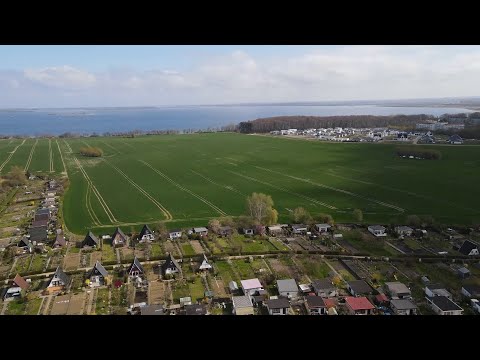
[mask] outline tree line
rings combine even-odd
[[[412,147],[402,146],[396,148],[396,154],[399,156],[412,156],[418,158],[433,160],[437,160],[441,159],[441,152],[437,150],[429,149],[420,149],[416,147]]]
[[[417,115],[399,115],[385,116],[363,115],[333,116],[282,116],[258,119],[239,123],[237,130],[242,133],[264,133],[277,130],[285,130],[291,128],[299,129],[320,128],[347,127],[353,128],[384,127],[392,126],[400,128],[415,128],[416,123],[435,119],[433,115],[419,114]]]

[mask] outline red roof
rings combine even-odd
[[[366,297],[346,297],[345,300],[348,305],[351,309],[355,311],[358,310],[366,310],[373,309],[375,308]]]
[[[326,309],[333,307],[337,306],[336,305],[334,300],[329,298],[325,298],[324,300],[323,298],[326,307],[328,308]]]
[[[23,290],[26,290],[29,286],[29,284],[18,274],[17,273],[13,281],[15,284]]]
[[[382,293],[376,296],[376,300],[379,302],[388,302],[389,300],[387,296],[384,294]]]

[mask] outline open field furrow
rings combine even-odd
[[[122,154],[122,152],[121,152],[113,146],[103,141],[101,141],[101,143],[112,149],[114,151],[119,154]]]
[[[49,148],[50,164],[50,172],[54,172],[54,162],[53,153],[51,145],[51,139],[49,139]]]
[[[33,154],[35,151],[35,147],[36,147],[38,143],[38,139],[36,139],[32,146],[32,150],[30,150],[30,154],[28,156],[27,163],[26,163],[24,168],[23,169],[25,172],[28,171],[28,167],[29,168],[32,161]]]
[[[285,192],[289,194],[294,195],[309,201],[316,204],[326,207],[330,209],[334,210],[338,209],[336,207],[319,201],[317,200],[298,193],[292,191],[288,189],[266,182],[259,180],[249,176],[244,175],[240,173],[228,170],[228,173],[229,172],[237,176],[239,176],[252,181],[257,182],[262,184],[276,189]]]
[[[85,201],[86,207],[89,214],[93,222],[96,226],[98,226],[102,225],[102,224],[96,215],[93,208],[91,204],[91,194],[92,188],[90,184],[87,184],[86,198]]]
[[[63,156],[61,151],[60,146],[58,142],[58,140],[56,140],[56,142],[60,156],[63,166],[63,173],[67,174],[67,171]]]
[[[93,191],[105,212],[107,216],[112,223],[116,223],[118,222],[102,196],[97,189],[90,179],[88,175],[81,164],[75,156],[74,160],[85,179]]]
[[[137,149],[132,145],[126,142],[122,141],[122,145],[123,144],[130,147],[131,148],[135,150]]]
[[[69,151],[69,153],[73,153],[73,151],[69,143],[65,140],[63,140],[66,146]]]
[[[19,147],[23,145],[25,143],[26,139],[24,139],[21,144],[17,145],[9,155],[5,161],[0,165],[0,172],[2,171],[4,167],[5,167],[12,157]]]
[[[142,163],[171,183],[175,186],[183,191],[184,191],[195,197],[209,206],[223,216],[227,216],[227,214],[222,210],[204,198],[179,184],[157,169],[153,168],[150,164],[142,160],[138,160]]]
[[[287,177],[300,181],[308,183],[312,185],[343,193],[352,196],[356,197],[376,203],[383,206],[397,210],[400,212],[405,212],[405,209],[398,206],[374,199],[358,194],[345,190],[337,188],[323,184],[310,181],[310,180],[297,177],[291,175],[287,175],[283,173],[269,169],[264,167],[254,166],[256,168],[266,171],[274,173]]]
[[[192,172],[197,175],[201,177],[212,184],[213,184],[219,187],[224,188],[228,190],[244,196],[246,195],[230,186],[220,184],[214,181],[208,177],[201,174],[193,170],[189,170]]]
[[[445,205],[452,206],[466,210],[471,211],[478,213],[479,211],[478,209],[474,209],[469,207],[461,206],[453,202],[442,200],[444,199],[430,197],[425,195],[405,190],[399,189],[384,185],[382,185],[368,181],[360,180],[347,177],[335,174],[335,170],[330,169],[326,172],[322,173],[334,177],[367,185],[401,193],[423,199],[429,201],[433,201],[445,204]]]
[[[150,200],[164,215],[167,221],[173,219],[173,217],[169,211],[160,203],[141,187],[131,179],[120,169],[105,159],[102,160],[109,165],[114,169],[142,194]]]

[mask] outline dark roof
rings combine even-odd
[[[115,237],[119,234],[124,240],[125,241],[127,237],[126,236],[123,232],[118,226],[112,236],[112,242],[114,238],[115,240]]]
[[[30,239],[29,239],[25,237],[23,238],[19,241],[17,246],[20,247],[28,246],[32,246]]]
[[[164,309],[162,305],[148,305],[150,306],[145,306],[140,308],[141,315],[164,315]]]
[[[47,240],[47,227],[45,226],[40,226],[42,227],[37,227],[29,229],[30,239],[32,241],[43,241]]]
[[[25,290],[31,285],[25,281],[25,279],[18,274],[17,273],[13,281],[15,285],[16,285],[22,289],[23,290]]]
[[[308,296],[304,299],[306,299],[307,306],[311,308],[326,307],[324,300],[319,296]]]
[[[149,234],[153,234],[152,230],[151,230],[147,224],[145,224],[142,229],[139,235],[139,238],[142,238],[144,235]]]
[[[363,280],[355,280],[347,283],[351,289],[356,293],[354,294],[369,294],[369,293],[373,292],[373,288]]]
[[[449,141],[463,141],[463,140],[459,135],[455,134],[449,137]]]
[[[99,245],[99,241],[94,234],[90,231],[89,231],[86,236],[83,242],[82,241],[82,245]]]
[[[313,280],[312,285],[315,291],[316,291],[335,288],[330,279],[326,278],[326,279],[317,280]]]
[[[169,233],[182,232],[182,230],[180,229],[173,229],[169,231]]]
[[[205,305],[199,304],[193,304],[191,305],[186,305],[185,307],[186,315],[206,315],[207,312],[206,307]]]
[[[40,215],[45,214],[49,215],[50,214],[50,210],[46,208],[41,208],[43,209],[38,209],[35,214],[36,215]]]
[[[54,275],[55,277],[55,275],[59,278],[61,279],[64,284],[68,284],[70,279],[70,277],[58,266]]]
[[[63,235],[59,234],[56,237],[54,244],[54,245],[56,244],[60,244],[58,245],[64,246],[66,245],[66,241]]]
[[[290,304],[288,300],[284,298],[279,298],[277,299],[270,299],[265,301],[266,304],[269,309],[276,309],[289,308],[290,306]]]
[[[458,272],[465,274],[471,273],[470,272],[467,268],[463,267],[462,267],[458,269]]]
[[[34,217],[34,221],[38,221],[47,220],[49,219],[49,214],[36,214]]]
[[[462,286],[467,292],[474,296],[479,296],[480,294],[480,286],[475,284],[466,284]]]
[[[170,252],[166,260],[166,262],[162,265],[162,269],[164,269],[164,270],[170,267],[171,267],[172,263],[180,272],[181,268],[176,260]]]
[[[433,284],[427,284],[426,287],[427,288],[430,290],[442,289],[446,289],[444,285],[437,283]]]
[[[399,310],[403,310],[416,309],[417,307],[411,300],[407,299],[395,299],[390,301],[391,306],[392,306]]]
[[[466,239],[458,251],[464,255],[469,255],[469,254],[473,249],[478,248],[478,245]]]
[[[220,227],[219,230],[221,232],[230,231],[233,229],[229,226],[222,226],[224,227]]]
[[[130,272],[134,266],[135,266],[143,275],[144,271],[143,267],[137,257],[135,255],[133,262],[129,268],[128,273],[130,273]]]
[[[48,224],[48,219],[43,219],[41,220],[33,221],[31,227],[32,228],[40,227],[43,226],[47,226]]]
[[[97,260],[94,267],[92,269],[89,276],[91,276],[95,274],[95,270],[104,277],[108,276],[108,273],[101,263]]]
[[[436,296],[432,298],[431,299],[432,303],[436,305],[438,307],[443,311],[448,311],[463,310],[462,308],[445,296]]]
[[[303,224],[293,224],[291,225],[292,229],[294,229],[307,228],[307,226]]]

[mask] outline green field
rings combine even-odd
[[[98,233],[112,232],[114,225],[139,229],[143,223],[154,224],[163,219],[169,228],[205,225],[210,218],[225,215],[238,216],[245,212],[245,197],[253,192],[263,192],[272,196],[281,221],[289,221],[289,211],[301,205],[314,214],[329,212],[337,222],[353,222],[352,209],[362,209],[365,223],[402,223],[409,214],[430,215],[437,221],[452,224],[470,224],[480,219],[480,208],[474,200],[480,198],[480,189],[476,184],[480,174],[480,146],[433,146],[442,152],[442,161],[402,159],[394,156],[395,144],[379,144],[329,143],[228,133],[126,137],[125,138],[101,137],[58,140],[70,180],[70,186],[65,196],[64,215],[68,230],[83,235],[89,228]],[[32,171],[50,171],[50,148],[55,174],[64,170],[56,140],[39,139],[29,166]],[[25,164],[35,140],[29,138],[13,155],[7,164]],[[79,155],[79,149],[87,145],[100,147],[104,152],[103,158],[86,158]],[[12,151],[22,140],[0,142],[1,149]],[[0,151],[0,163],[6,159],[6,151]]]

